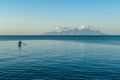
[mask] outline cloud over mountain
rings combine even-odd
[[[48,32],[43,35],[104,35],[106,34],[96,29],[91,26],[85,26],[81,25],[83,26],[71,27],[59,27],[61,26],[56,27],[56,30],[52,32]]]

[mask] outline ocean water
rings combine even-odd
[[[36,36],[36,37],[31,36],[27,37],[23,36],[0,36],[0,80],[120,80],[120,37],[118,36],[90,36],[92,37],[86,36],[75,36],[77,37],[71,36],[51,36],[44,36],[40,37]],[[28,45],[23,45],[20,49],[17,45],[19,39],[24,40],[22,41]]]

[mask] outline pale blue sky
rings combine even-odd
[[[80,25],[91,25],[103,31],[104,32],[112,34],[120,34],[120,0],[0,0],[0,35],[7,34],[40,34],[46,32],[55,30],[55,27],[58,26],[63,26],[72,27]]]

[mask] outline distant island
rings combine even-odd
[[[56,30],[51,32],[44,33],[43,35],[106,35],[106,33],[104,33],[96,29],[95,29],[91,26],[82,26],[78,27],[56,27]]]

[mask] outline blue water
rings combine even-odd
[[[36,38],[31,36],[31,38],[29,35],[29,39],[25,37],[9,37],[3,38],[3,35],[0,39],[0,80],[120,80],[120,37],[118,36],[100,36],[90,37],[86,36],[78,37],[80,36],[72,37],[67,37],[63,36],[51,38],[51,37],[42,38],[40,37]],[[20,49],[17,45],[18,39],[22,39],[24,43],[27,43],[27,45],[23,45]]]

